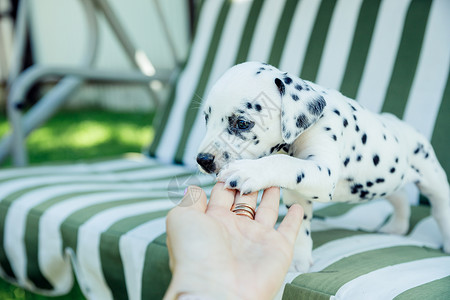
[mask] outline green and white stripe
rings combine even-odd
[[[145,261],[148,257],[147,248],[152,241],[163,234],[165,230],[164,215],[176,204],[168,198],[168,187],[170,180],[176,177],[182,181],[194,175],[197,182],[209,192],[213,181],[212,177],[197,174],[181,166],[162,165],[153,160],[142,157],[138,159],[124,159],[88,164],[35,167],[18,170],[5,170],[8,176],[2,176],[0,186],[2,213],[5,217],[1,219],[2,237],[2,264],[4,277],[9,277],[21,285],[44,294],[55,295],[65,293],[71,289],[73,282],[73,269],[85,294],[93,299],[126,298],[130,288],[134,299],[140,299],[143,272]]]
[[[329,207],[317,212],[321,219],[314,219],[312,225],[314,241],[314,248],[313,252],[314,264],[308,274],[295,273],[287,273],[283,299],[391,299],[407,290],[411,289],[429,282],[450,276],[448,265],[450,257],[442,253],[439,249],[442,245],[442,238],[435,222],[431,217],[424,217],[428,213],[421,208],[414,208],[412,219],[417,221],[407,236],[400,236],[372,233],[373,229],[368,228],[362,229],[356,227],[351,229],[344,221],[347,216],[362,225],[368,218],[381,221],[380,226],[384,223],[381,219],[385,220],[391,214],[386,210],[383,216],[371,203],[355,206],[349,209],[341,205],[334,207]],[[450,287],[440,290],[444,293],[450,292]],[[374,211],[380,216],[373,218],[372,213]],[[417,272],[411,272],[412,268],[416,268]],[[365,268],[365,272],[361,272],[360,268]],[[373,225],[377,223],[372,221]]]

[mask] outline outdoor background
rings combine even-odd
[[[156,113],[148,87],[138,84],[108,84],[96,82],[89,82],[76,92],[67,102],[63,109],[40,128],[31,134],[27,141],[30,164],[53,163],[119,156],[128,152],[141,152],[152,140],[154,131],[152,121]],[[156,70],[172,71],[182,62],[188,53],[191,34],[191,22],[189,12],[189,0],[135,0],[131,1],[117,0],[108,1],[137,50],[145,53],[151,61]],[[82,60],[86,46],[89,29],[86,24],[84,12],[79,0],[27,0],[29,10],[27,48],[26,55],[21,59],[25,67],[35,64],[50,66],[66,66],[77,67]],[[8,93],[8,77],[15,53],[14,44],[15,20],[19,0],[0,0],[0,139],[9,131],[5,105]],[[134,70],[133,66],[102,15],[98,14],[100,33],[99,47],[94,65],[96,69],[117,72]],[[0,299],[49,299],[25,291],[7,283],[0,278]],[[27,96],[27,106],[30,106],[56,84],[55,78],[38,83]],[[152,86],[161,100],[165,99],[171,87],[157,84]],[[84,299],[77,285],[70,295],[54,299]],[[163,28],[163,17],[167,22],[175,53],[171,49]],[[5,162],[0,163],[0,167],[10,167],[11,163],[9,159]],[[155,2],[159,2],[159,11]]]

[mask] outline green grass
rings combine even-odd
[[[58,161],[70,161],[82,159],[116,156],[128,152],[141,152],[143,147],[149,144],[153,136],[153,129],[150,125],[153,119],[154,113],[123,113],[96,111],[66,111],[58,114],[50,120],[42,127],[34,131],[27,140],[28,155],[30,164],[37,164]],[[5,116],[0,116],[0,138],[10,129]],[[9,162],[3,165],[10,165]]]
[[[57,114],[43,126],[32,133],[27,140],[28,155],[30,164],[38,164],[52,162],[68,162],[83,159],[91,159],[118,156],[128,152],[142,152],[142,149],[150,143],[154,133],[151,124],[155,113],[125,113],[109,112],[90,110],[92,111],[65,111]],[[8,283],[0,278],[0,299],[39,300],[51,299],[62,300],[79,300],[84,299],[79,287],[75,285],[72,291],[67,295],[59,297],[46,297],[29,292]],[[0,114],[0,138],[9,131],[9,126],[5,116]],[[10,166],[12,162],[8,160],[0,166]]]

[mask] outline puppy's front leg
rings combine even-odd
[[[296,240],[293,258],[289,271],[290,272],[297,272],[306,273],[312,265],[313,261],[312,254],[312,250],[313,242],[311,236],[311,222],[313,214],[313,205],[311,201],[302,199],[302,198],[296,191],[290,190],[283,190],[283,201],[288,207],[295,203],[299,204],[303,207],[304,211],[304,215],[302,223]]]
[[[227,188],[238,189],[244,194],[253,192],[273,186],[278,186],[283,188],[297,191],[304,199],[314,201],[327,202],[331,200],[337,179],[337,171],[338,167],[332,159],[330,163],[319,160],[305,160],[281,154],[277,154],[252,160],[248,159],[237,160],[232,162],[223,169],[218,175],[218,179],[225,182]]]

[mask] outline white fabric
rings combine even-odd
[[[392,299],[403,292],[412,288],[450,275],[450,257],[440,257],[438,258],[429,258],[391,266],[380,269],[361,276],[347,283],[339,289],[335,296],[333,296],[329,299],[336,300],[341,299],[350,300],[371,299],[375,300],[382,299]],[[409,274],[414,274],[414,276],[406,276]]]

